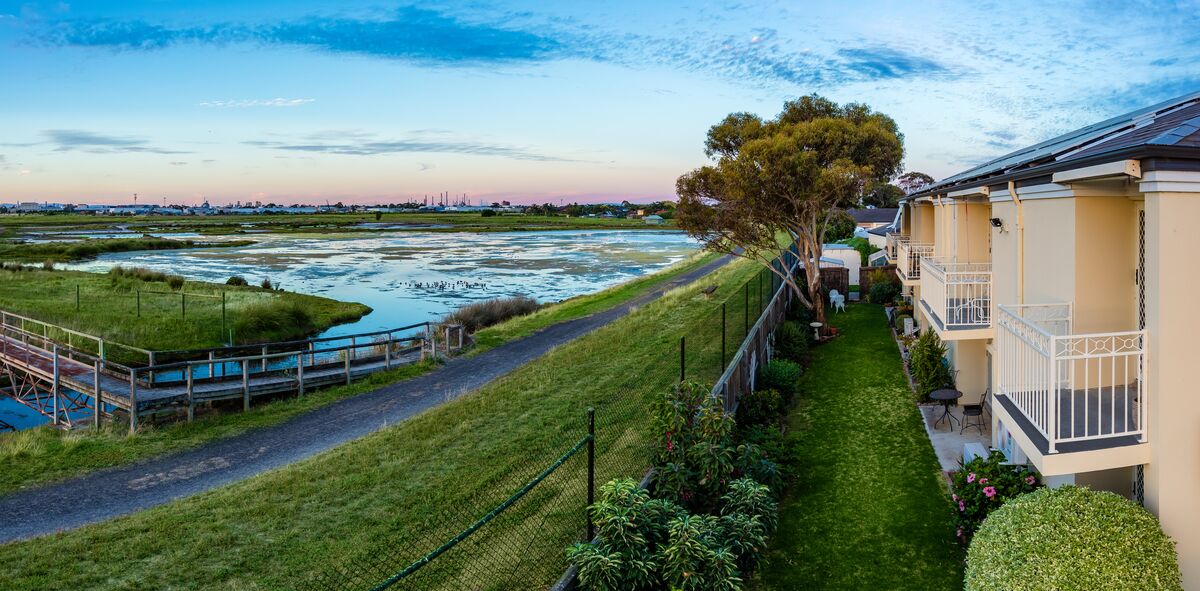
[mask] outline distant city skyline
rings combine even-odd
[[[134,192],[153,203],[245,202],[369,204],[403,202],[446,191],[475,200],[528,203],[649,201],[673,198],[676,176],[706,161],[702,144],[705,130],[731,111],[751,111],[770,118],[788,98],[816,92],[838,101],[863,101],[895,118],[906,138],[906,167],[940,178],[1019,147],[1113,115],[1200,89],[1200,3],[894,3],[877,0],[846,6],[797,2],[761,2],[727,8],[707,3],[550,3],[517,1],[445,3],[435,8],[352,0],[331,7],[315,2],[160,1],[0,3],[0,196],[0,202],[131,203]]]

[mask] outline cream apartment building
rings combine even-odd
[[[1166,532],[1176,540],[1187,588],[1200,589],[1200,265],[1194,263],[1200,217],[1200,96],[1199,92],[1090,126],[1012,153],[923,188],[904,199],[898,232],[889,236],[886,249],[914,302],[915,316],[923,330],[935,330],[947,344],[957,386],[969,404],[990,393],[993,446],[1006,452],[1011,461],[1035,465],[1051,486],[1073,483],[1116,492],[1140,502],[1159,517]]]

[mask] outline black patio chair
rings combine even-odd
[[[981,435],[983,434],[984,418],[984,413],[986,409],[990,415],[990,407],[989,402],[990,390],[986,389],[985,390],[979,404],[967,404],[962,406],[962,414],[963,418],[960,430],[960,434],[967,428],[974,425],[979,431]]]

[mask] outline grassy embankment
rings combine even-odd
[[[753,264],[738,262],[722,268],[707,280],[673,291],[612,324],[561,347],[472,394],[314,458],[218,490],[80,530],[0,547],[9,582],[19,588],[293,589],[300,586],[308,573],[342,565],[352,569],[385,555],[393,560],[366,578],[371,581],[434,548],[504,499],[580,437],[586,407],[597,407],[597,478],[602,482],[615,476],[637,476],[648,461],[646,403],[673,384],[678,376],[678,339],[689,337],[688,376],[712,381],[719,371],[719,306],[728,300],[731,318],[741,318],[742,284],[757,279],[759,271]],[[567,466],[458,549],[439,558],[427,570],[441,589],[460,589],[485,579],[499,588],[543,588],[560,575],[566,545],[580,532],[583,503],[579,486],[585,466],[577,461]],[[710,299],[699,292],[711,283],[721,286]],[[66,569],[56,556],[76,556]],[[459,571],[466,560],[484,560]],[[410,551],[392,552],[394,545]]]
[[[16,215],[0,216],[0,236],[16,237],[25,229],[77,230],[81,232],[93,232],[119,225],[131,231],[178,232],[196,232],[208,235],[241,234],[251,229],[281,232],[377,231],[380,226],[394,226],[385,229],[392,231],[409,229],[416,231],[514,231],[590,229],[662,229],[671,227],[671,220],[662,226],[649,226],[642,220],[512,214],[484,217],[476,213],[386,213],[376,220],[374,213],[348,213],[344,214],[285,214],[206,216],[200,217],[152,216],[118,217],[73,215]]]
[[[962,553],[954,538],[951,507],[946,497],[939,465],[924,428],[880,306],[854,303],[844,314],[831,314],[830,321],[844,336],[812,351],[812,364],[801,380],[799,404],[790,417],[792,455],[801,461],[794,471],[797,479],[782,501],[779,528],[753,588],[760,590],[821,589],[880,589],[945,590],[962,588]]]
[[[90,239],[73,242],[64,241],[35,243],[9,242],[0,242],[0,261],[6,261],[43,263],[47,262],[56,263],[91,259],[105,253],[157,250],[170,250],[211,247],[238,247],[253,244],[252,240],[235,240],[215,242],[204,242],[147,237],[106,239]]]
[[[119,426],[96,431],[82,430],[68,433],[47,427],[18,433],[0,434],[0,472],[8,476],[0,481],[0,493],[81,474],[97,469],[125,464],[241,433],[251,428],[277,424],[297,414],[374,388],[418,375],[433,367],[427,365],[374,375],[369,380],[346,387],[333,388],[299,399],[286,399],[255,407],[252,412],[211,415],[191,424],[178,423],[157,427],[144,426],[136,435]],[[551,324],[585,316],[620,304],[660,288],[672,280],[714,259],[715,255],[699,254],[687,260],[658,272],[594,294],[581,296],[547,306],[534,315],[516,318],[481,332],[489,348],[522,337]],[[4,297],[4,284],[0,284],[0,303]]]
[[[134,276],[63,271],[0,269],[0,309],[128,345],[155,350],[200,348],[221,345],[232,329],[235,343],[264,342],[301,338],[337,324],[356,320],[371,310],[366,305],[295,293],[268,290],[250,286],[239,287],[193,281],[178,283],[182,278],[174,278],[176,288],[166,281],[147,281]],[[221,293],[225,293],[226,325],[222,335]],[[88,343],[74,343],[86,349]],[[123,354],[114,349],[114,356]]]

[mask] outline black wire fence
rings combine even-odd
[[[494,458],[514,466],[467,503],[441,504],[420,522],[393,523],[384,529],[394,533],[386,540],[343,556],[313,557],[321,564],[338,564],[303,580],[301,588],[344,590],[457,590],[548,589],[565,576],[567,547],[590,537],[588,510],[593,490],[613,478],[644,478],[652,464],[650,405],[683,378],[716,383],[783,284],[771,271],[764,269],[747,281],[713,286],[703,282],[688,289],[686,307],[705,306],[707,310],[669,334],[656,335],[652,344],[622,358],[628,370],[601,395],[582,395],[570,403],[579,423],[567,425],[545,425],[544,430],[556,433],[553,444],[525,450],[521,458]],[[488,461],[485,449],[473,461]],[[774,328],[760,325],[760,332]]]

